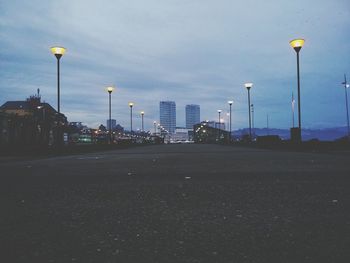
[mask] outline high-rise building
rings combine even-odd
[[[110,121],[108,118],[107,123],[107,129],[109,130],[111,126],[112,131],[114,128],[115,130],[116,124],[116,120],[115,119],[111,119],[111,123],[110,125]]]
[[[176,124],[176,105],[174,101],[160,101],[160,125],[166,130],[170,133],[172,134],[175,132]]]
[[[201,106],[192,104],[190,105],[186,105],[186,128],[189,129],[193,129],[193,126],[196,124],[200,123],[200,107]]]

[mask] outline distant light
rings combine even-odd
[[[115,88],[113,86],[109,86],[106,88],[109,93],[112,93]]]
[[[227,104],[232,105],[233,103],[233,101],[231,100],[227,102],[229,103]]]
[[[52,54],[62,56],[65,54],[66,50],[64,47],[60,47],[59,46],[55,47],[51,47],[50,49],[52,53]]]
[[[289,42],[292,48],[296,50],[297,51],[299,51],[303,46],[305,42],[305,40],[303,39],[295,39]]]
[[[349,88],[350,86],[350,84],[346,84],[346,88]]]
[[[146,113],[143,111],[141,111],[140,114],[143,115]]]
[[[221,110],[217,110],[218,113],[221,113],[223,111]]]
[[[132,102],[130,102],[128,103],[129,107],[133,107],[134,103]]]
[[[245,83],[244,86],[248,89],[252,88],[253,84],[254,83],[249,82],[247,83]]]

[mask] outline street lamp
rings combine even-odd
[[[251,89],[253,85],[254,84],[249,82],[244,84],[248,92],[248,105],[249,121],[249,140],[253,139],[252,138],[251,127],[251,111],[250,106],[251,108],[250,99],[250,89]]]
[[[222,110],[217,110],[219,118],[218,133],[218,141],[220,140],[221,130],[220,132],[221,128],[220,125],[221,127],[221,114]]]
[[[348,104],[347,92],[347,88],[349,88],[350,86],[347,82],[346,75],[344,75],[344,82],[342,84],[344,85],[345,91],[346,108],[347,116],[347,124],[348,138],[350,141],[350,135],[349,120]]]
[[[142,111],[140,112],[142,121],[142,127],[141,132],[144,132],[144,111]]]
[[[113,86],[110,86],[106,88],[109,94],[109,142],[111,145],[112,141],[112,129],[111,125],[112,127],[111,118],[111,93],[113,92],[114,88]]]
[[[230,111],[229,114],[230,119],[229,120],[229,132],[230,130],[229,138],[231,142],[232,123],[232,116],[231,118],[232,114],[232,107],[233,101],[231,100],[229,101],[228,102]]]
[[[130,130],[131,135],[132,133],[132,109],[134,105],[134,103],[133,102],[129,102],[129,104],[128,104],[130,108],[130,128],[131,126]]]
[[[59,47],[55,46],[50,48],[51,52],[54,54],[57,59],[57,108],[59,114],[60,112],[60,58],[65,54],[66,50],[64,47]]]
[[[220,130],[221,120],[221,114],[222,110],[217,110],[219,117],[219,128]]]
[[[296,51],[297,57],[297,78],[298,96],[298,136],[298,140],[301,141],[301,114],[300,95],[300,78],[299,59],[299,53],[305,42],[305,40],[303,39],[295,39],[289,42],[292,48]]]
[[[251,108],[252,118],[252,125],[253,135],[255,138],[255,134],[254,121],[254,104],[251,104]]]

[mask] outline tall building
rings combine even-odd
[[[189,129],[193,129],[193,126],[196,124],[200,123],[200,107],[201,106],[192,104],[190,105],[186,105],[186,128]]]
[[[176,124],[176,105],[174,101],[160,101],[160,124],[165,130],[170,131],[168,132],[172,134],[175,132]]]

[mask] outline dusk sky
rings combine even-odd
[[[3,0],[0,4],[0,105],[9,100],[23,100],[40,88],[42,99],[57,108],[56,58],[50,53],[50,47],[56,45],[64,46],[68,50],[61,60],[61,112],[67,116],[69,121],[80,121],[91,127],[96,127],[108,119],[108,94],[104,87],[115,84],[116,88],[112,95],[112,117],[126,129],[130,127],[128,101],[134,102],[134,129],[141,127],[140,111],[145,111],[145,129],[152,129],[154,120],[159,121],[159,100],[173,100],[177,104],[177,126],[185,126],[185,104],[197,104],[201,105],[201,119],[217,120],[217,110],[222,109],[225,114],[228,109],[227,100],[233,100],[233,129],[248,127],[247,91],[244,86],[245,82],[254,82],[250,97],[255,108],[255,127],[266,127],[266,114],[270,119],[270,127],[281,128],[291,128],[291,94],[297,95],[296,72],[296,53],[289,45],[289,41],[295,38],[305,38],[305,44],[300,53],[302,126],[306,128],[322,128],[346,125],[346,118],[344,88],[341,84],[346,73],[350,80],[350,0],[264,0],[247,0],[243,1],[223,0],[177,0],[149,1],[133,0],[124,1],[112,0],[67,0],[45,1]]]

